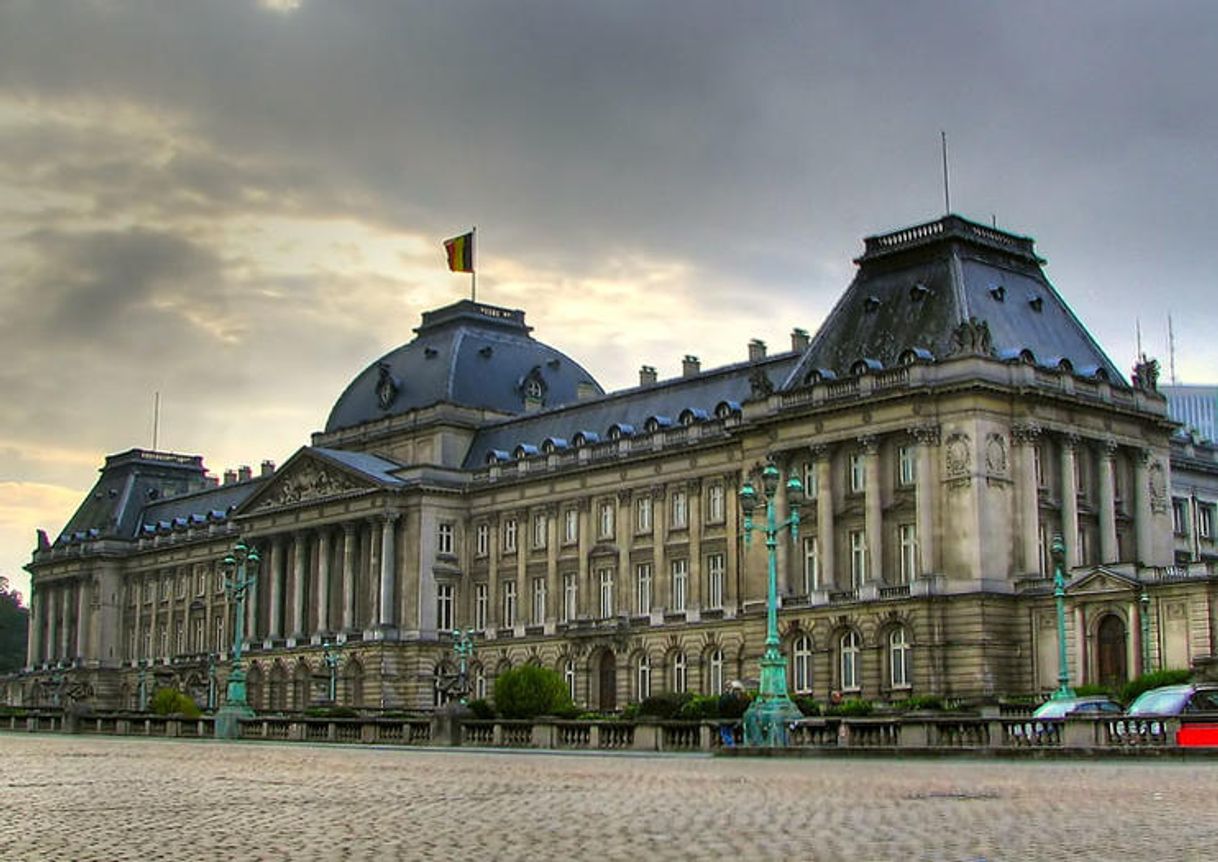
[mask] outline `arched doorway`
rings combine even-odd
[[[1103,685],[1121,684],[1127,681],[1127,632],[1123,620],[1115,614],[1108,614],[1100,622],[1097,632],[1097,681]]]
[[[599,655],[597,679],[597,708],[603,712],[613,711],[617,709],[617,683],[616,660],[614,652],[610,649],[603,649]]]

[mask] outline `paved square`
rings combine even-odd
[[[0,733],[0,856],[5,862],[151,860],[507,860],[594,859],[598,860],[773,859],[828,860],[1210,860],[1218,855],[1218,761],[1029,761],[815,758],[792,760],[714,759],[704,757],[565,755],[20,735]]]

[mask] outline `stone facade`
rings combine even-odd
[[[1056,634],[1048,543],[1062,532],[1071,576],[1067,633],[1073,682],[1121,681],[1147,669],[1207,662],[1218,630],[1210,532],[1203,543],[1196,500],[1216,500],[1218,467],[1173,440],[1163,400],[1145,371],[1126,385],[1045,279],[1028,240],[952,218],[868,240],[858,276],[814,339],[796,329],[790,351],[770,356],[755,342],[746,362],[703,372],[691,356],[681,379],[655,382],[645,366],[640,387],[605,395],[577,364],[531,340],[521,312],[466,302],[428,313],[416,339],[355,379],[322,432],[277,470],[245,471],[213,486],[198,458],[136,450],[109,458],[97,486],[60,537],[34,551],[29,669],[7,685],[10,701],[36,703],[65,675],[99,706],[136,706],[141,686],[174,684],[196,693],[222,689],[234,623],[218,562],[239,535],[263,557],[246,616],[250,701],[261,710],[300,709],[325,697],[324,643],[339,645],[338,701],[363,708],[430,709],[455,626],[478,630],[475,693],[488,695],[501,669],[535,660],[565,675],[578,703],[608,711],[661,691],[719,692],[729,680],[754,678],[765,635],[766,559],[763,540],[744,541],[738,491],[770,461],[807,488],[798,535],[778,543],[780,623],[792,690],[825,699],[833,691],[884,701],[928,693],[970,698],[1049,691],[1056,686]],[[1185,545],[1173,517],[1185,486],[1195,540]],[[792,511],[781,490],[773,502],[783,518]],[[514,392],[479,398],[478,385]],[[451,363],[434,375],[427,362]]]

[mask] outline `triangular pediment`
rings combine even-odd
[[[360,468],[344,462],[327,451],[303,446],[278,470],[270,481],[237,510],[236,515],[245,515],[315,503],[374,491],[400,483],[387,475],[384,469],[395,467],[391,462],[367,455],[351,456],[379,467],[379,472]]]
[[[1128,593],[1137,590],[1140,585],[1137,580],[1126,575],[1102,567],[1098,567],[1086,573],[1071,580],[1067,588],[1067,593],[1072,596],[1120,593]]]

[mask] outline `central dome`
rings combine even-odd
[[[533,409],[557,407],[604,391],[585,369],[561,352],[532,338],[522,311],[465,300],[424,314],[414,340],[388,353],[361,372],[337,400],[326,423],[327,433],[442,402],[514,415]]]

